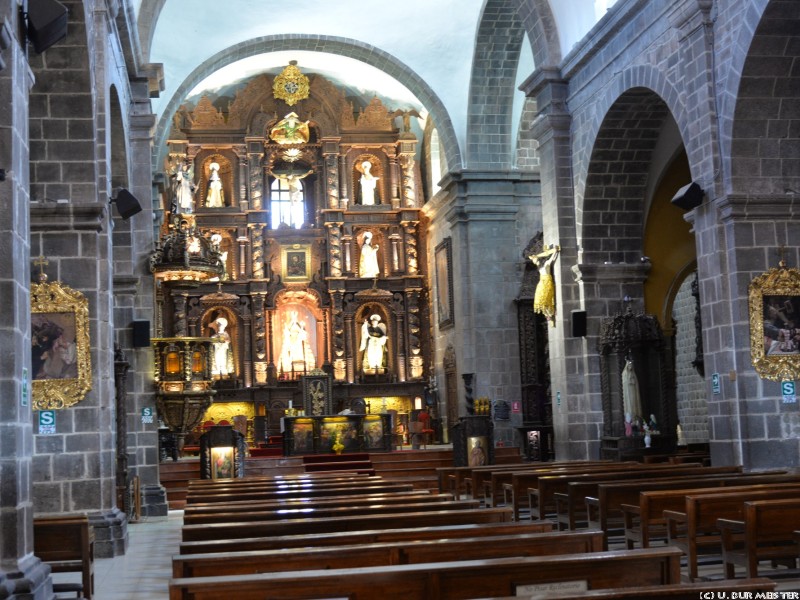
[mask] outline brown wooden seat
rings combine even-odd
[[[71,572],[81,572],[81,584],[56,584],[60,592],[80,592],[87,600],[91,600],[94,593],[94,532],[89,523],[88,516],[68,516],[38,517],[34,519],[34,554],[49,566],[54,573]]]

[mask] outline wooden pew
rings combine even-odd
[[[544,518],[547,513],[555,511],[555,493],[566,493],[568,484],[572,482],[599,482],[615,480],[652,479],[662,477],[687,474],[693,472],[711,474],[718,469],[731,469],[731,467],[705,468],[698,464],[688,464],[678,466],[667,464],[641,465],[637,468],[629,468],[621,470],[596,471],[584,474],[574,474],[557,475],[539,478],[536,488],[528,488],[531,518]]]
[[[483,499],[487,506],[491,506],[496,493],[501,493],[502,488],[499,482],[495,483],[503,474],[520,471],[535,472],[544,470],[558,472],[590,471],[597,469],[623,469],[640,463],[624,462],[592,461],[562,461],[564,462],[531,463],[513,468],[489,466],[473,468],[469,475],[464,476],[464,485],[470,495]]]
[[[219,539],[179,543],[180,554],[194,554],[208,552],[228,552],[285,549],[302,547],[376,543],[381,542],[399,542],[411,540],[456,539],[471,537],[487,537],[505,535],[534,534],[552,531],[553,522],[545,521],[518,522],[482,523],[472,523],[453,525],[438,525],[422,527],[405,527],[394,529],[382,529],[336,532],[324,534],[294,534],[278,536]]]
[[[524,592],[524,587],[547,583],[566,582],[572,585],[585,584],[589,589],[674,584],[680,581],[679,551],[671,548],[552,556],[521,557],[325,570],[293,571],[274,573],[172,579],[170,583],[170,600],[218,600],[234,598],[238,600],[290,600],[304,598],[374,598],[377,589],[382,599],[451,600]]]
[[[678,482],[677,485],[663,487],[654,485],[638,489],[638,504],[634,505],[622,503],[621,508],[623,514],[624,538],[628,548],[641,547],[650,547],[650,541],[656,537],[666,538],[666,527],[663,512],[667,510],[681,511],[684,507],[686,494],[732,493],[737,491],[795,489],[800,487],[800,479],[794,476],[775,477],[745,474],[739,477],[735,477]],[[629,490],[635,495],[637,490]]]
[[[586,497],[589,528],[603,530],[610,534],[612,517],[623,519],[623,505],[636,505],[639,501],[641,491],[697,488],[722,487],[729,485],[749,485],[763,483],[785,481],[798,481],[797,477],[783,472],[753,474],[747,473],[733,473],[729,474],[719,473],[695,478],[682,476],[682,482],[676,482],[675,486],[671,481],[654,479],[649,481],[626,483],[604,483],[599,485],[597,497]]]
[[[513,500],[509,500],[514,474],[519,473],[546,473],[550,475],[576,473],[587,473],[605,471],[612,471],[642,468],[641,463],[633,462],[610,463],[606,462],[575,462],[556,465],[552,464],[532,469],[529,468],[511,471],[493,471],[486,476],[478,477],[477,484],[482,487],[483,500],[486,506],[492,506],[499,505],[501,496],[503,504],[510,505]]]
[[[218,502],[223,503],[235,501],[264,501],[288,498],[333,496],[384,493],[399,491],[410,491],[414,489],[412,483],[393,483],[371,482],[365,485],[341,484],[334,486],[312,486],[293,489],[270,490],[264,491],[243,491],[238,493],[210,494],[200,493],[187,495],[187,504]]]
[[[273,481],[240,483],[231,485],[230,483],[214,486],[196,486],[188,488],[187,495],[193,497],[201,495],[205,496],[226,495],[245,493],[316,488],[324,488],[350,486],[357,487],[391,483],[387,480],[379,477],[369,477],[365,478],[335,478],[320,480],[301,480],[289,482],[279,482]]]
[[[685,497],[685,507],[683,511],[664,510],[664,515],[666,522],[668,543],[678,548],[686,555],[689,579],[694,581],[698,575],[698,557],[700,550],[711,551],[721,554],[721,544],[720,533],[717,527],[718,519],[741,520],[745,502],[754,500],[787,498],[795,499],[798,493],[795,489],[763,490],[748,492],[739,491],[730,493],[705,494],[697,495],[692,494]]]
[[[755,598],[756,592],[773,592],[776,588],[778,583],[766,578],[755,578],[753,579],[742,579],[734,581],[707,581],[656,586],[647,586],[636,588],[616,588],[600,590],[589,590],[576,595],[568,594],[558,594],[558,600],[608,599],[625,599],[636,600],[658,598],[673,600],[696,600],[700,598],[716,598],[716,592],[726,592],[728,597],[733,597],[733,592],[740,593],[739,598]],[[503,597],[484,598],[479,600],[520,600],[519,596],[505,596]]]
[[[400,512],[415,512],[453,510],[474,510],[480,508],[480,502],[476,500],[468,500],[433,502],[420,499],[419,501],[399,503],[371,504],[340,506],[318,506],[314,504],[293,508],[282,507],[270,510],[264,509],[259,509],[247,512],[232,512],[224,511],[184,515],[184,526],[219,523],[237,522],[260,522],[307,518],[336,518],[360,515],[375,515],[392,514]]]
[[[607,478],[601,474],[595,477],[585,477],[575,481],[568,482],[566,486],[566,492],[556,492],[554,495],[557,529],[575,529],[579,518],[588,521],[587,497],[597,497],[599,485],[619,481],[633,480],[640,481],[674,479],[684,477],[698,477],[698,472],[702,472],[703,477],[727,476],[741,472],[741,467],[728,467],[702,468],[692,467],[686,468],[682,465],[659,464],[660,469],[645,468],[640,470],[636,469],[618,474],[611,472]]]
[[[795,494],[792,498],[756,500],[744,502],[742,520],[736,520],[721,518],[716,523],[721,533],[722,555],[727,579],[735,578],[735,565],[745,566],[747,578],[758,577],[758,563],[763,560],[767,560],[791,563],[792,568],[796,568],[799,554],[793,530],[800,526],[800,498]]]
[[[520,518],[523,499],[527,499],[529,508],[531,508],[530,495],[530,489],[538,489],[538,482],[542,474],[530,472],[519,472],[512,474],[510,486],[504,486],[504,496],[509,493],[511,497],[511,503],[515,519]],[[620,471],[635,470],[653,467],[644,467],[641,463],[635,462],[629,462],[625,463],[615,463],[608,465],[605,471]],[[591,472],[603,472],[602,465]],[[623,468],[618,468],[614,465],[623,465]],[[532,514],[528,517],[533,518]],[[577,470],[573,470],[569,472],[574,472]],[[582,472],[578,469],[578,473]],[[538,505],[536,509],[538,512]]]
[[[598,552],[602,550],[602,533],[586,531],[561,534],[553,532],[532,535],[522,534],[455,539],[415,540],[333,546],[324,546],[258,551],[210,553],[190,555],[173,556],[173,578],[245,574],[294,570],[355,568],[369,566],[439,562],[520,556],[538,556]]]
[[[52,572],[80,572],[82,582],[79,586],[74,584],[54,584],[54,592],[80,592],[86,600],[91,600],[94,593],[94,531],[89,523],[88,516],[74,516],[38,517],[33,521],[34,554],[51,567]]]
[[[306,481],[323,481],[329,479],[380,478],[378,475],[370,475],[353,471],[319,471],[321,472],[300,473],[281,475],[249,475],[241,478],[229,479],[193,479],[188,481],[188,488],[208,488],[219,487],[227,485],[248,485],[252,483],[288,483]]]
[[[249,512],[257,510],[272,510],[280,508],[295,508],[308,507],[312,502],[314,506],[322,507],[329,506],[353,506],[373,503],[378,504],[392,503],[396,504],[424,499],[434,502],[452,501],[453,497],[449,494],[432,494],[427,490],[415,490],[398,492],[387,494],[372,494],[360,496],[332,496],[313,498],[295,498],[280,500],[258,502],[248,501],[236,501],[224,504],[217,503],[195,504],[187,506],[184,510],[184,519],[190,515],[214,513],[222,511],[227,512]]]
[[[359,515],[347,517],[296,519],[288,519],[273,521],[234,522],[197,525],[185,525],[182,529],[182,541],[193,541],[228,538],[279,535],[286,535],[290,533],[329,533],[337,531],[349,531],[361,529],[394,529],[406,526],[438,525],[495,522],[510,521],[510,509],[466,509],[464,510],[442,510],[422,512],[410,512],[379,515]]]

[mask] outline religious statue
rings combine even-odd
[[[194,206],[194,195],[196,186],[193,180],[193,170],[187,160],[178,169],[175,175],[174,190],[176,201],[176,213],[192,214]]]
[[[207,207],[220,208],[225,206],[223,194],[223,190],[222,181],[219,174],[220,165],[216,162],[212,162],[209,166],[210,171],[209,182],[206,204]]]
[[[314,172],[312,168],[303,173],[297,174],[292,171],[284,172],[278,172],[270,170],[270,174],[274,176],[277,179],[285,181],[289,192],[289,198],[292,203],[302,202],[303,198],[303,188],[301,182],[301,180]]]
[[[629,414],[632,419],[635,422],[642,417],[642,409],[640,392],[638,380],[631,358],[627,358],[621,375],[623,406],[623,410],[627,420]]]
[[[385,349],[388,338],[386,325],[381,322],[381,318],[379,314],[374,314],[365,320],[362,326],[360,351],[364,352],[362,362],[362,368],[365,373],[377,373],[381,371],[385,368]]]
[[[212,375],[217,375],[220,377],[227,377],[231,372],[229,365],[230,339],[230,335],[225,331],[228,324],[227,318],[219,317],[213,322],[217,329],[212,337],[213,341],[213,359]]]
[[[551,267],[558,255],[560,247],[556,246],[548,249],[538,254],[530,255],[529,258],[539,271],[539,280],[534,295],[534,311],[543,315],[552,323],[555,319],[555,286],[553,277],[551,273]]]
[[[223,266],[223,272],[221,276],[216,279],[219,280],[229,280],[227,262],[228,251],[221,251],[221,245],[223,238],[222,234],[217,233],[211,234],[211,241],[212,247],[220,253],[220,260]]]
[[[298,314],[297,310],[291,310],[284,325],[282,346],[279,361],[279,370],[284,373],[289,373],[293,372],[302,373],[312,370],[315,366],[315,360],[313,352],[308,341],[308,334],[303,323],[298,320]]]
[[[270,139],[281,145],[307,143],[310,136],[308,121],[302,123],[295,112],[291,112],[275,125],[270,131]]]
[[[410,133],[411,125],[410,119],[413,115],[413,117],[421,118],[421,115],[414,109],[406,110],[398,109],[389,115],[394,118],[398,117],[402,117],[403,127],[403,133]]]
[[[377,254],[379,247],[378,245],[371,245],[373,234],[368,231],[364,233],[363,242],[360,250],[359,267],[359,277],[366,278],[374,278],[379,277],[381,272],[378,262]]]
[[[360,180],[361,192],[361,204],[367,206],[371,206],[376,204],[376,189],[379,178],[375,176],[371,173],[372,165],[370,161],[366,160],[356,165],[357,170],[362,173]]]

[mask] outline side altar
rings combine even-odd
[[[291,456],[313,454],[321,454],[367,452],[388,452],[392,450],[392,442],[391,413],[357,414],[321,416],[288,416],[281,419],[284,455]]]

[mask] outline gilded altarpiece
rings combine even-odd
[[[274,78],[262,74],[243,83],[225,103],[207,96],[185,103],[176,115],[169,139],[169,159],[164,167],[171,182],[163,201],[165,212],[176,206],[179,180],[192,173],[191,195],[181,197],[201,232],[223,253],[224,275],[200,283],[166,282],[158,289],[157,334],[161,336],[213,336],[223,317],[229,340],[230,367],[214,377],[215,403],[245,402],[249,419],[266,417],[268,433],[277,434],[286,408],[303,406],[311,390],[303,383],[322,372],[328,385],[325,410],[335,414],[366,398],[395,398],[413,405],[413,398],[423,395],[431,363],[429,300],[422,189],[416,139],[408,123],[420,115],[403,107],[385,106],[376,96],[359,105],[331,82],[318,75],[309,78],[309,95],[290,104],[274,95]]]

